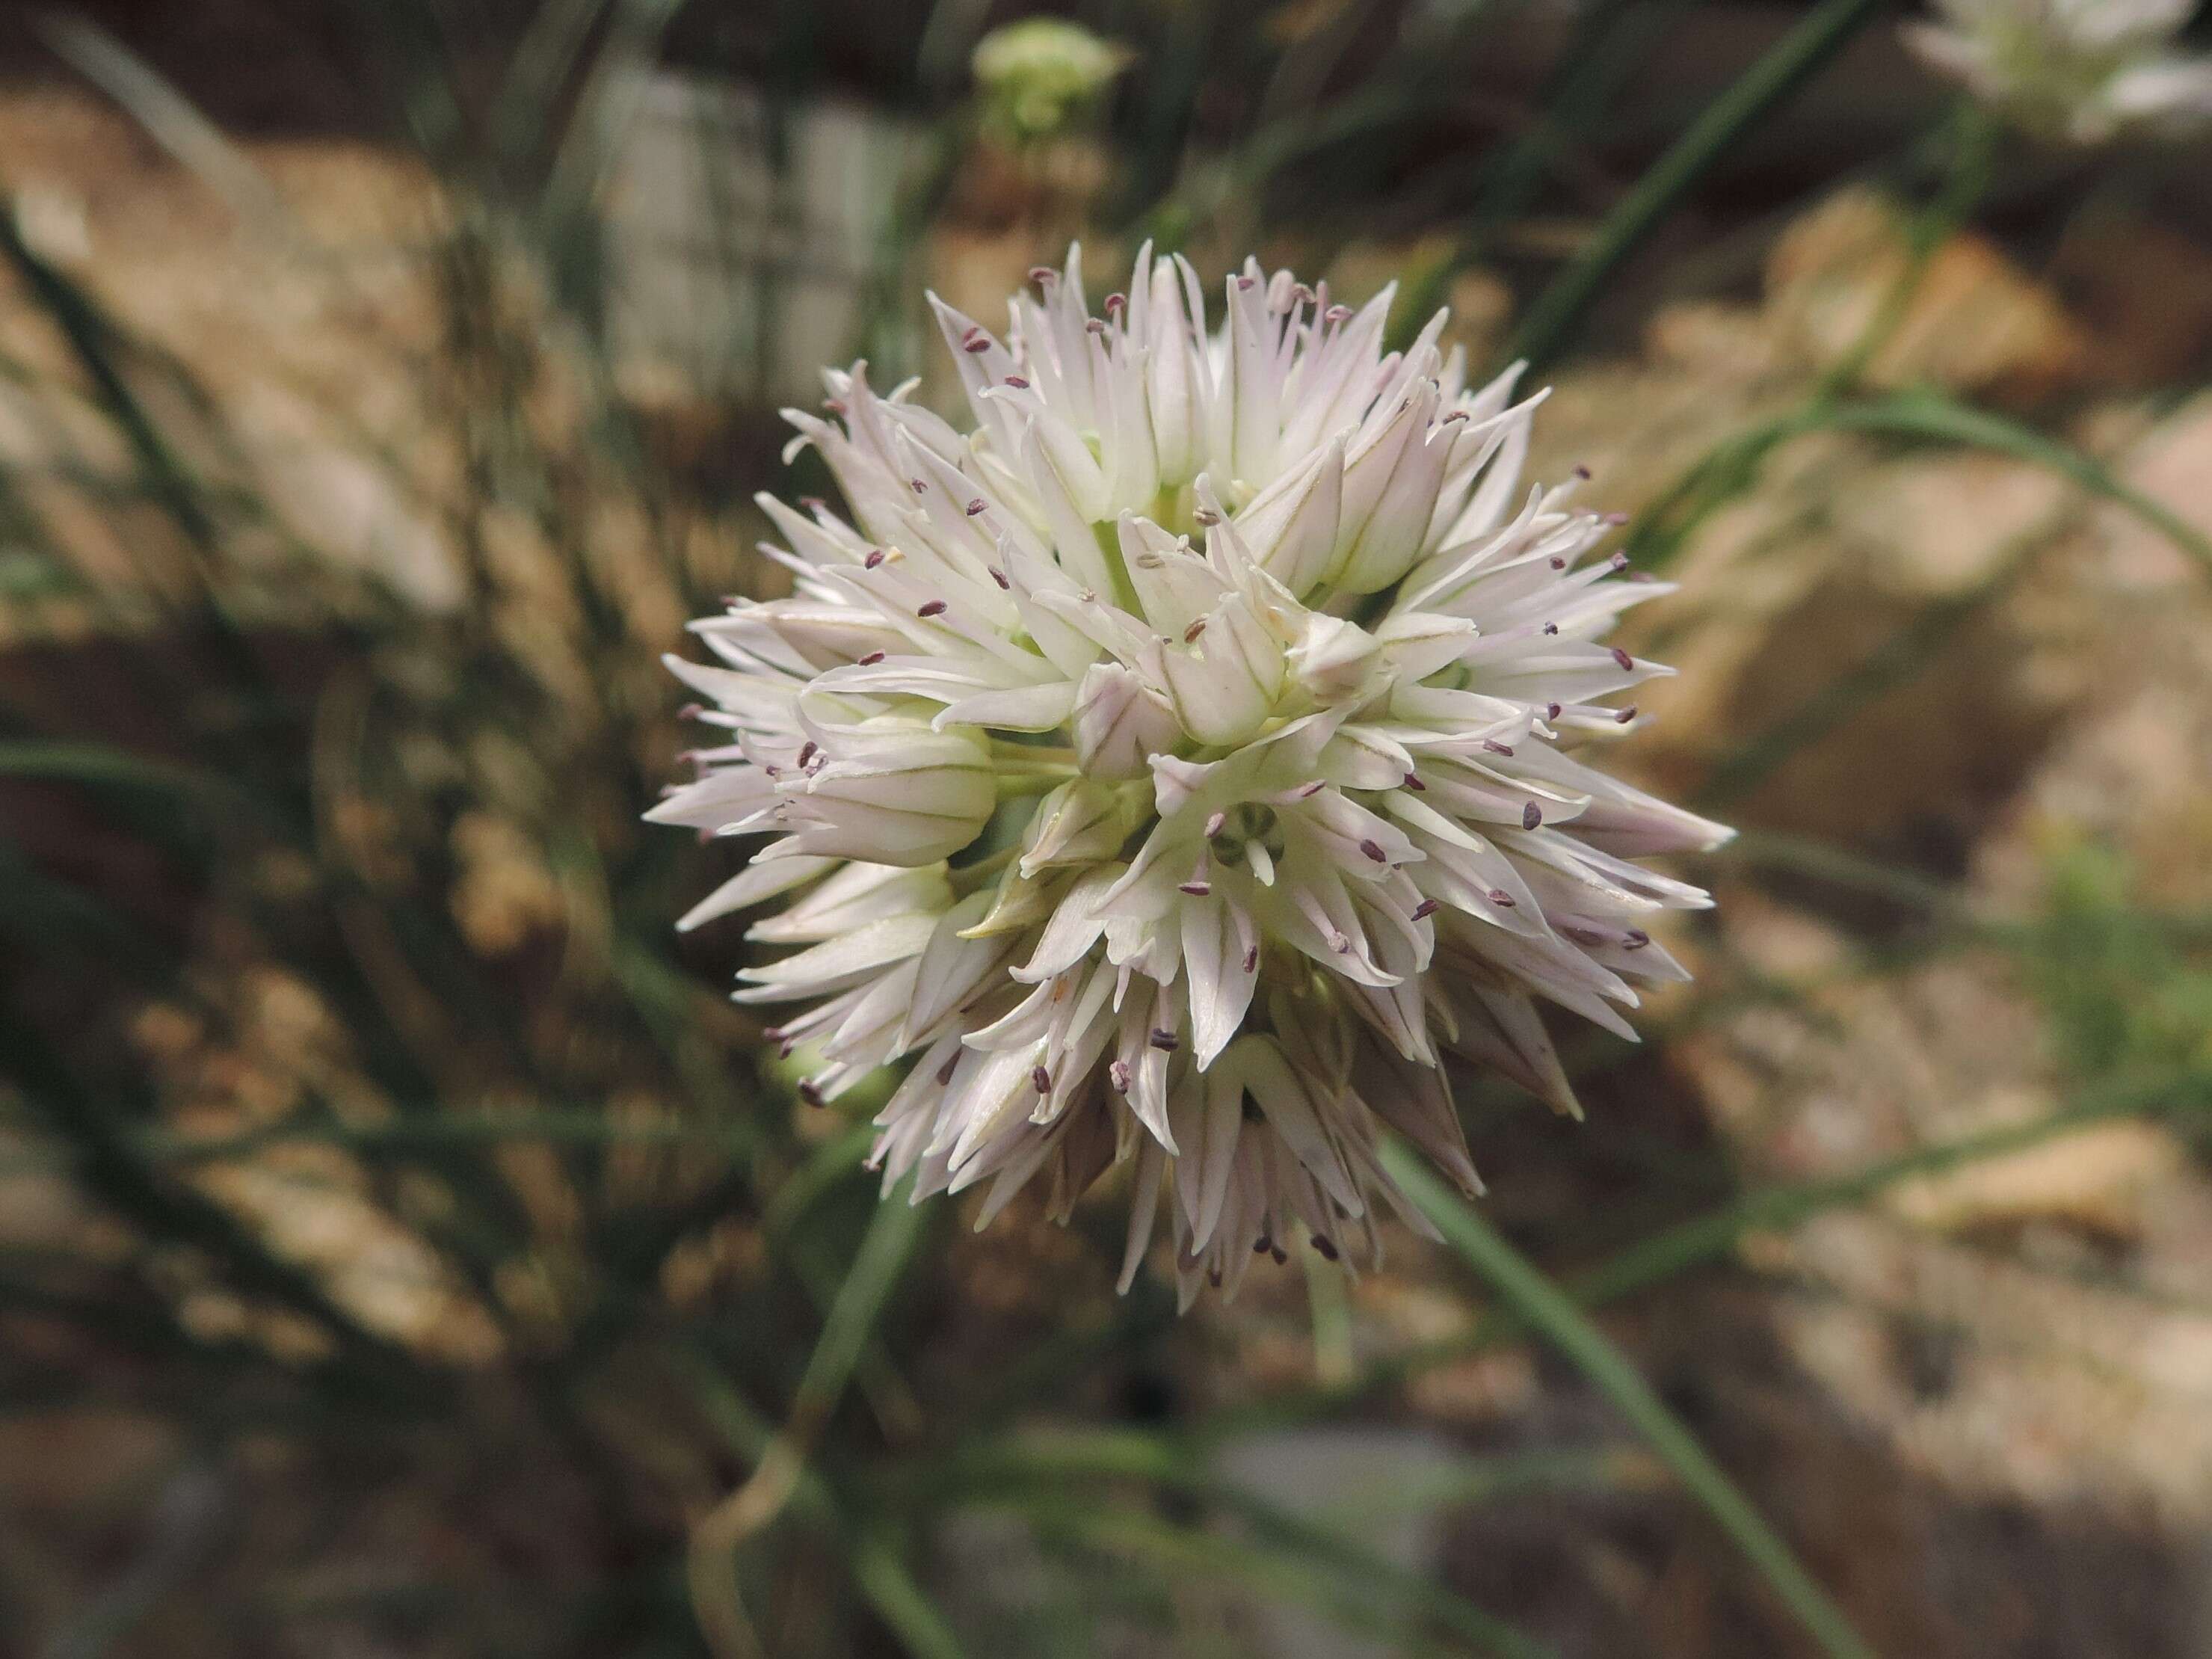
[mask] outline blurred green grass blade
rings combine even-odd
[[[758,1647],[738,1589],[738,1559],[746,1543],[769,1526],[805,1481],[811,1450],[842,1397],[932,1212],[910,1202],[911,1176],[878,1206],[825,1316],[820,1334],[799,1380],[786,1422],[763,1452],[750,1474],[694,1528],[689,1551],[689,1578],[696,1615],[712,1647],[720,1655],[749,1653]]]
[[[551,162],[539,209],[542,228],[554,236],[570,234],[596,204],[641,106],[662,36],[682,8],[682,0],[619,0],[577,94],[574,107]]]
[[[949,1456],[914,1465],[892,1488],[920,1509],[965,1498],[1024,1506],[1066,1498],[1072,1481],[1140,1480],[1202,1502],[1245,1528],[1254,1544],[1301,1558],[1310,1567],[1378,1592],[1492,1652],[1539,1652],[1509,1626],[1445,1588],[1370,1553],[1349,1536],[1265,1499],[1220,1475],[1207,1445],[1173,1435],[1138,1429],[1070,1427],[997,1436],[964,1446]],[[1469,1459],[1439,1472],[1438,1504],[1538,1484],[1568,1468],[1558,1461],[1540,1471],[1530,1460],[1506,1471],[1506,1462]],[[1587,1479],[1588,1465],[1577,1463],[1574,1470]]]
[[[225,787],[215,776],[185,767],[138,757],[106,745],[58,739],[0,740],[0,776],[127,787],[172,794],[198,795],[219,792]]]
[[[1047,1539],[1149,1562],[1179,1580],[1238,1579],[1272,1596],[1310,1606],[1345,1627],[1388,1640],[1402,1653],[1448,1655],[1467,1648],[1506,1659],[1557,1659],[1552,1650],[1427,1580],[1328,1538],[1320,1538],[1291,1516],[1257,1519],[1257,1510],[1241,1516],[1249,1530],[1246,1536],[1184,1524],[1126,1505],[1071,1501],[1063,1495],[1048,1494],[1013,1507]],[[1421,1638],[1424,1626],[1444,1631],[1457,1640],[1450,1648]]]
[[[2014,540],[1992,570],[1968,589],[1929,601],[1856,662],[1818,686],[1787,711],[1723,751],[1714,762],[1691,801],[1700,811],[1720,811],[1743,799],[1797,755],[1844,726],[1868,706],[1912,683],[1980,613],[2002,599],[2027,574],[2055,532],[2036,532]]]
[[[892,1540],[872,1529],[854,1541],[849,1562],[855,1583],[871,1607],[915,1659],[966,1659],[965,1651],[944,1618],[904,1565]]]
[[[1878,0],[1824,0],[1707,108],[1682,136],[1650,167],[1600,225],[1590,244],[1556,276],[1532,303],[1504,354],[1505,360],[1524,359],[1539,372],[1561,351],[1607,282],[1653,230],[1745,133],[1779,106],[1881,10]]]
[[[189,100],[142,58],[82,13],[68,11],[38,18],[35,27],[52,50],[111,98],[181,166],[202,180],[246,224],[272,237],[283,237],[291,224],[287,209],[269,180]]]
[[[1423,1162],[1395,1140],[1383,1150],[1384,1167],[1458,1254],[1519,1316],[1572,1361],[1635,1426],[1832,1659],[1875,1659],[1872,1652],[1782,1540],[1626,1358],[1569,1296],[1510,1246],[1474,1209],[1453,1194]]]
[[[547,0],[534,11],[518,40],[493,100],[486,124],[495,150],[510,161],[527,159],[550,127],[561,94],[610,0]]]
[[[2212,540],[2158,501],[2128,484],[2097,458],[2023,424],[1930,392],[1916,391],[1870,399],[1841,402],[1820,396],[1718,444],[1643,514],[1626,550],[1638,566],[1656,569],[1674,559],[1691,533],[1714,511],[1755,487],[1762,463],[1775,448],[1795,438],[1817,431],[1834,430],[1985,448],[2045,469],[2130,512],[2188,556],[2212,570]]]
[[[762,1212],[761,1231],[772,1238],[785,1233],[819,1200],[856,1172],[876,1138],[873,1127],[860,1124],[814,1146],[796,1170],[780,1182]]]
[[[1632,1246],[1573,1282],[1577,1299],[1588,1304],[1611,1302],[1728,1254],[1750,1232],[1787,1230],[1822,1212],[1861,1204],[1906,1179],[1933,1175],[2022,1150],[2114,1118],[2135,1115],[2191,1115],[2212,1112],[2212,1071],[2198,1071],[2106,1084],[2069,1109],[2033,1120],[1913,1150],[1837,1178],[1777,1186],[1754,1193]]]
[[[1836,429],[1868,431],[1982,447],[2041,466],[2127,509],[2212,572],[2212,541],[2160,502],[2124,482],[2095,458],[2011,419],[1929,392],[1913,392],[1869,402],[1844,404],[1825,413],[1820,423]]]
[[[2212,1071],[2194,1069],[2110,1083],[2089,1091],[2069,1108],[2030,1121],[1921,1147],[1838,1177],[1773,1186],[1750,1193],[1626,1248],[1568,1282],[1568,1292],[1584,1306],[1601,1305],[1724,1258],[1751,1232],[1784,1231],[1826,1211],[1862,1206],[1902,1181],[1998,1157],[2111,1119],[2212,1116]],[[1218,1411],[1196,1427],[1194,1438],[1210,1445],[1262,1428],[1316,1419],[1447,1363],[1479,1352],[1517,1334],[1525,1323],[1517,1310],[1500,1309],[1480,1317],[1465,1333],[1379,1358],[1346,1384],[1289,1391]]]
[[[193,1188],[162,1180],[131,1144],[125,1127],[111,1107],[82,1090],[38,1028],[0,1006],[0,1064],[15,1080],[25,1102],[45,1120],[54,1135],[77,1152],[79,1175],[87,1190],[147,1237],[191,1244],[206,1252],[238,1288],[286,1306],[324,1329],[365,1395],[417,1406],[439,1392],[438,1380],[406,1350],[369,1331],[337,1303],[313,1273],[271,1251],[258,1234],[226,1209]]]
[[[1653,46],[1694,0],[1603,0],[1583,9],[1532,121],[1480,164],[1481,186],[1452,246],[1409,276],[1404,296],[1393,310],[1386,337],[1388,349],[1402,350],[1411,344],[1434,312],[1448,302],[1455,278],[1489,258],[1501,232],[1533,206],[1564,159],[1590,142],[1595,125],[1622,88],[1646,66]]]
[[[793,1425],[825,1419],[842,1393],[866,1340],[877,1325],[933,1210],[910,1202],[911,1177],[880,1201],[825,1317],[822,1331],[796,1389],[791,1418]]]

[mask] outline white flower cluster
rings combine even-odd
[[[2172,52],[2174,38],[2195,9],[2196,0],[1936,0],[1937,23],[1909,26],[1905,40],[1925,61],[1963,82],[1981,100],[2033,136],[2079,144],[2098,144],[2133,131],[2174,136],[2212,122],[2212,61]]]
[[[1185,1300],[1306,1233],[1326,1255],[1374,1237],[1372,1200],[1402,1203],[1376,1161],[1382,1131],[1402,1134],[1470,1193],[1479,1189],[1445,1080],[1448,1055],[1496,1069],[1565,1111],[1575,1103],[1533,999],[1544,997],[1625,1036],[1636,984],[1682,976],[1645,926],[1658,911],[1707,905],[1707,895],[1632,860],[1717,844],[1725,830],[1613,781],[1569,751],[1632,729],[1637,711],[1607,701],[1665,670],[1598,641],[1624,608],[1666,590],[1588,556],[1611,521],[1568,507],[1573,486],[1522,489],[1534,398],[1514,404],[1515,372],[1470,390],[1435,320],[1403,354],[1382,350],[1389,293],[1357,310],[1252,262],[1227,282],[1225,320],[1211,336],[1194,271],[1146,249],[1127,289],[1090,311],[1076,254],[1013,300],[1006,339],[937,303],[975,422],[967,434],[854,368],[828,374],[827,414],[787,416],[825,459],[850,510],[763,498],[796,592],[696,624],[716,664],[670,664],[704,699],[696,717],[727,735],[650,816],[716,835],[775,836],[684,925],[785,897],[749,937],[793,951],[741,973],[740,1001],[800,1005],[770,1038],[823,1056],[805,1096],[830,1101],[878,1066],[915,1057],[878,1122],[885,1185],[918,1169],[915,1198],[989,1181],[985,1221],[1034,1177],[1058,1217],[1114,1165],[1134,1163],[1125,1288],[1166,1208]]]

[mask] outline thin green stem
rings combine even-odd
[[[1874,1654],[1783,1540],[1614,1346],[1580,1310],[1570,1295],[1534,1267],[1402,1145],[1393,1143],[1382,1152],[1386,1168],[1459,1255],[1517,1314],[1571,1359],[1633,1425],[1832,1659],[1874,1659]]]
[[[1825,0],[1714,101],[1644,175],[1601,222],[1589,246],[1560,271],[1530,306],[1504,356],[1523,360],[1539,369],[1559,354],[1614,272],[1744,134],[1778,108],[1877,14],[1879,0]]]

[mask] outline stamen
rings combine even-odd
[[[1182,637],[1186,644],[1194,643],[1203,635],[1207,625],[1207,618],[1201,617],[1194,621],[1185,630]]]
[[[1175,1032],[1162,1029],[1154,1029],[1149,1033],[1148,1041],[1151,1046],[1164,1052],[1174,1053],[1179,1046],[1179,1039]]]
[[[1482,747],[1487,751],[1510,758],[1516,751],[1511,746],[1493,738],[1484,738]]]
[[[1052,1086],[1052,1080],[1047,1067],[1041,1064],[1033,1067],[1030,1078],[1035,1091],[1040,1095],[1049,1095]]]
[[[961,1052],[956,1050],[943,1064],[935,1073],[935,1079],[939,1086],[949,1085],[962,1057]]]
[[[995,567],[987,567],[989,574],[998,586],[1006,591],[1011,591],[1011,581],[1004,572]]]
[[[941,599],[929,600],[919,607],[916,613],[919,617],[930,618],[944,614],[949,608],[948,601]]]
[[[884,562],[886,556],[885,549],[878,548],[871,550],[863,559],[864,568],[872,570],[878,568]]]
[[[1649,934],[1640,929],[1631,928],[1625,931],[1623,938],[1624,948],[1631,951],[1643,949],[1651,943]]]
[[[1116,1058],[1109,1064],[1109,1075],[1111,1086],[1118,1092],[1124,1094],[1128,1093],[1132,1080],[1131,1067],[1127,1060]]]
[[[966,506],[965,512],[967,516],[974,517],[981,514],[987,510],[988,503],[981,498],[978,497],[971,500]]]
[[[1486,895],[1488,900],[1498,908],[1517,908],[1516,902],[1513,896],[1500,889],[1492,888]]]
[[[1616,724],[1624,726],[1632,723],[1637,717],[1638,706],[1632,704],[1620,710],[1614,717]]]
[[[1618,666],[1626,672],[1634,669],[1634,659],[1625,648],[1616,647],[1612,648],[1611,653]]]
[[[1030,383],[1028,380],[1019,375],[1010,374],[1005,377],[1004,383],[1007,386],[1020,389],[1029,389]]]
[[[1387,855],[1382,847],[1372,838],[1362,839],[1358,845],[1359,850],[1371,860],[1379,863],[1388,863]]]
[[[858,659],[859,665],[874,665],[881,663],[886,659],[886,652],[879,649],[869,653]]]
[[[1424,898],[1411,914],[1412,919],[1418,921],[1425,919],[1440,908],[1439,902],[1433,898]]]
[[[1404,775],[1403,783],[1406,787],[1417,793],[1425,793],[1428,786],[1414,773],[1410,771]]]
[[[1542,822],[1542,812],[1539,805],[1532,801],[1524,805],[1522,818],[1523,830],[1533,831],[1539,828]]]
[[[1339,1260],[1340,1255],[1338,1246],[1324,1235],[1316,1234],[1311,1237],[1312,1248],[1327,1260],[1333,1262]]]

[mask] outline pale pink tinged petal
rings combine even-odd
[[[1477,634],[1474,623],[1467,618],[1419,611],[1395,611],[1375,628],[1375,635],[1383,658],[1403,678],[1416,681],[1425,679],[1459,660]]]
[[[890,915],[921,912],[937,916],[952,905],[952,895],[943,864],[914,868],[826,860],[791,860],[759,867],[747,875],[785,878],[790,864],[814,864],[817,872],[833,868],[836,872],[775,915],[763,920],[747,931],[747,940],[780,944],[818,942]],[[779,888],[799,884],[784,879],[776,883]]]
[[[1236,532],[1255,562],[1277,579],[1292,596],[1303,598],[1323,576],[1335,556],[1343,493],[1344,452],[1341,439],[1336,439],[1263,489],[1235,519]]]
[[[1228,278],[1225,328],[1229,347],[1224,396],[1230,407],[1230,471],[1232,477],[1257,487],[1273,477],[1281,419],[1279,374],[1275,352],[1276,333],[1267,313],[1267,294],[1255,262],[1248,260],[1244,272]]]
[[[1274,1042],[1260,1038],[1246,1038],[1237,1052],[1244,1085],[1269,1125],[1346,1215],[1356,1218],[1364,1213],[1364,1203],[1330,1133],[1323,1126],[1322,1111],[1337,1109],[1334,1102],[1325,1103],[1310,1093],[1306,1080],[1292,1070]]]
[[[690,910],[676,923],[678,932],[687,932],[711,921],[744,908],[817,879],[839,866],[836,860],[796,858],[767,865],[750,866],[728,879]]]
[[[1203,1249],[1219,1223],[1230,1185],[1243,1125],[1243,1103],[1245,1090],[1243,1067],[1232,1060],[1214,1067],[1192,1091],[1202,1093],[1201,1119],[1196,1133],[1184,1139],[1185,1155],[1192,1161],[1191,1181],[1184,1195],[1192,1249]]]
[[[1207,625],[1194,645],[1152,646],[1146,670],[1159,676],[1184,729],[1203,744],[1234,744],[1253,737],[1270,714],[1285,675],[1284,659],[1243,597],[1232,594],[1221,600],[1204,620]]]
[[[932,722],[938,727],[954,723],[981,725],[1007,731],[1041,732],[1057,730],[1068,719],[1076,696],[1075,686],[1062,680],[1038,685],[1016,687],[979,693],[949,703]]]
[[[1294,680],[1314,697],[1330,702],[1343,702],[1370,683],[1382,662],[1381,649],[1374,635],[1352,621],[1316,612],[1307,614],[1302,636],[1285,655]]]
[[[1109,779],[1132,779],[1145,776],[1150,757],[1170,750],[1180,738],[1181,728],[1172,707],[1162,696],[1146,688],[1137,675],[1116,664],[1101,663],[1088,668],[1078,687],[1071,717],[1078,763],[1087,775]]]
[[[921,954],[921,969],[913,1004],[907,1018],[902,1047],[935,1041],[941,1025],[1004,969],[1019,943],[1018,936],[974,939],[961,938],[963,931],[981,919],[992,896],[981,891],[963,900],[937,921]]]
[[[1402,577],[1420,559],[1428,526],[1454,441],[1449,430],[1431,426],[1437,405],[1435,384],[1425,381],[1413,392],[1408,410],[1409,432],[1378,497],[1362,524],[1337,579],[1340,590],[1358,593],[1377,592]],[[1347,518],[1356,505],[1358,480],[1347,470]]]
[[[1478,1197],[1486,1190],[1471,1158],[1447,1077],[1442,1067],[1413,1064],[1394,1051],[1370,1042],[1361,1043],[1353,1076],[1363,1099],[1377,1117],[1406,1139],[1448,1176],[1468,1198]]]
[[[1168,1154],[1157,1140],[1147,1140],[1140,1149],[1123,1257],[1116,1286],[1117,1294],[1126,1295],[1132,1285],[1154,1229],[1162,1182],[1168,1164]]]
[[[1440,538],[1446,544],[1463,542],[1496,529],[1519,495],[1522,477],[1533,429],[1533,416],[1537,406],[1549,396],[1548,390],[1539,392],[1503,418],[1499,444],[1483,471],[1480,483],[1459,515]]]
[[[1522,993],[1471,985],[1460,1005],[1460,1032],[1455,1050],[1500,1072],[1562,1115],[1579,1119],[1583,1115],[1551,1038],[1528,996]]]
[[[1225,596],[1224,582],[1184,538],[1172,536],[1151,521],[1124,512],[1117,522],[1116,535],[1124,565],[1144,617],[1155,631],[1170,637],[1188,637],[1189,628]]]
[[[1048,922],[1028,962],[1012,970],[1012,977],[1024,982],[1037,982],[1068,970],[1104,937],[1106,921],[1096,912],[1101,901],[1124,873],[1126,866],[1115,862],[1085,872],[1073,885]]]
[[[1357,723],[1343,726],[1324,750],[1319,762],[1320,775],[1341,788],[1376,791],[1398,789],[1418,766],[1414,756],[1380,726]]]
[[[1024,875],[1061,866],[1093,866],[1112,860],[1136,823],[1128,793],[1085,776],[1061,785],[1042,800],[1025,838],[1018,864]]]
[[[1235,1036],[1252,1000],[1258,975],[1245,967],[1246,941],[1226,900],[1208,897],[1180,906],[1182,956],[1188,981],[1188,998],[1194,1062],[1201,1072],[1210,1066]]]
[[[825,994],[848,988],[892,963],[919,953],[928,942],[935,919],[924,915],[909,915],[885,919],[838,939],[810,947],[772,963],[740,969],[738,977],[750,988],[737,993],[737,1001],[755,1003]]]

